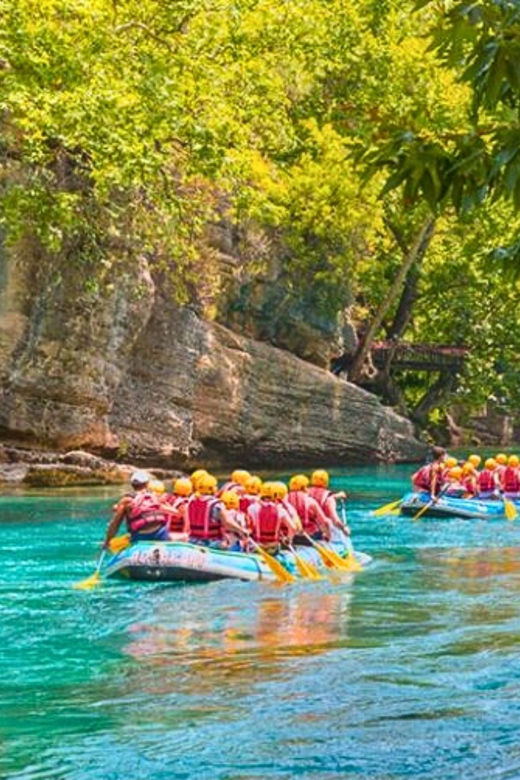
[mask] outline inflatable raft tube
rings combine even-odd
[[[108,561],[105,573],[106,577],[140,581],[167,582],[206,582],[229,578],[233,578],[246,581],[275,581],[276,577],[260,555],[218,550],[182,542],[138,542],[113,556]],[[311,547],[298,547],[298,555],[321,568],[321,560],[316,550]],[[298,576],[293,555],[289,552],[284,552],[276,556],[294,575]],[[356,558],[364,566],[371,562],[371,556],[360,552],[355,552]],[[344,546],[334,542],[332,546],[339,554],[344,555],[346,551]]]
[[[502,500],[480,500],[475,498],[467,499],[442,496],[433,505],[426,510],[422,517],[458,517],[470,519],[505,519],[504,504]],[[401,513],[407,515],[414,515],[431,501],[430,495],[426,493],[410,493],[404,496],[401,506]]]

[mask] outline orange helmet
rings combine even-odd
[[[241,469],[237,469],[232,472],[231,477],[231,481],[237,484],[245,487],[246,482],[251,476],[249,472]]]
[[[293,476],[290,480],[289,485],[289,489],[292,491],[296,491],[305,490],[309,484],[309,480],[307,476],[302,474],[298,474]]]
[[[203,477],[209,473],[204,469],[198,469],[191,474],[190,479],[194,490],[197,490],[199,481]]]
[[[192,481],[187,478],[179,478],[174,482],[173,489],[173,494],[180,496],[190,496],[193,490]]]
[[[240,501],[239,497],[237,493],[233,491],[226,491],[221,495],[221,499],[227,509],[238,509],[239,507]]]
[[[517,468],[519,466],[520,462],[519,458],[515,455],[511,455],[508,459],[508,466],[513,468]]]
[[[497,464],[502,465],[506,465],[507,461],[507,457],[504,453],[500,453],[495,456],[494,460],[495,460]]]
[[[329,484],[329,475],[327,471],[319,469],[313,472],[311,476],[311,485],[313,486],[326,488]]]
[[[452,468],[451,468],[448,475],[451,479],[460,479],[462,475],[462,468],[457,466]]]
[[[282,499],[286,497],[288,492],[287,487],[283,482],[278,481],[273,483],[272,484],[271,493],[271,497],[276,500],[277,499]]]
[[[251,495],[256,495],[260,494],[262,483],[261,478],[255,475],[249,477],[245,484],[245,488],[247,493]]]
[[[218,487],[217,479],[212,475],[207,473],[207,474],[201,476],[198,480],[198,492],[204,495],[214,495],[217,491],[217,485]]]
[[[492,471],[496,468],[497,464],[496,460],[492,458],[488,458],[485,462],[485,468]]]
[[[480,456],[475,454],[469,455],[468,462],[472,463],[477,469],[480,464],[482,460]]]
[[[273,482],[263,482],[262,486],[261,487],[260,494],[261,498],[270,499],[272,498],[272,494]]]
[[[161,494],[165,493],[165,486],[163,482],[159,480],[151,480],[148,484],[148,489],[157,494]]]
[[[457,466],[457,459],[453,457],[449,457],[445,460],[444,464],[445,468],[450,469],[451,469]]]
[[[462,473],[465,474],[470,474],[475,472],[475,468],[474,464],[469,461],[465,463],[464,462],[462,469]]]

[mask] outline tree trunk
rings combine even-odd
[[[421,266],[434,234],[435,224],[433,221],[429,230],[427,231],[418,252],[416,261],[407,274],[400,300],[392,323],[387,331],[387,339],[397,339],[401,337],[408,326],[413,312],[413,308],[418,295],[418,285]],[[391,223],[387,221],[388,226],[394,235],[404,254],[407,254],[408,248],[398,228]]]
[[[420,401],[413,410],[411,416],[414,422],[423,426],[427,419],[429,412],[435,408],[455,389],[458,379],[457,375],[449,371],[441,371],[437,379],[431,386]]]
[[[395,300],[401,289],[410,270],[416,261],[425,239],[433,228],[434,218],[429,215],[423,223],[398,272],[386,296],[380,305],[360,343],[349,372],[349,380],[355,382],[359,380],[368,354],[371,348],[372,343],[381,325],[388,310]]]

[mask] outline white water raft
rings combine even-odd
[[[229,578],[253,581],[275,581],[276,577],[260,555],[214,549],[184,542],[170,542],[148,541],[135,543],[110,558],[105,573],[107,577],[128,579],[140,581],[189,582],[205,582]],[[323,570],[320,555],[313,547],[297,547],[298,556]],[[289,551],[278,553],[277,558],[294,576],[298,577],[294,556]],[[320,543],[333,549],[343,557],[348,552],[342,543]],[[372,561],[369,555],[355,551],[355,557],[363,567]]]

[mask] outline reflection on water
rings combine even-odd
[[[242,593],[248,600],[247,604],[230,607],[222,607],[201,623],[190,622],[180,627],[175,627],[176,605],[166,600],[153,610],[153,621],[131,624],[128,629],[130,640],[123,651],[140,663],[139,667],[161,666],[171,670],[171,685],[189,687],[194,684],[194,677],[199,688],[208,687],[238,685],[244,680],[251,685],[282,673],[288,660],[298,656],[322,654],[347,638],[348,609],[351,598],[350,592],[340,587],[329,593],[324,587],[302,585],[295,588],[266,593],[262,585],[254,598],[249,598],[249,594]],[[139,675],[139,668],[134,673]]]

